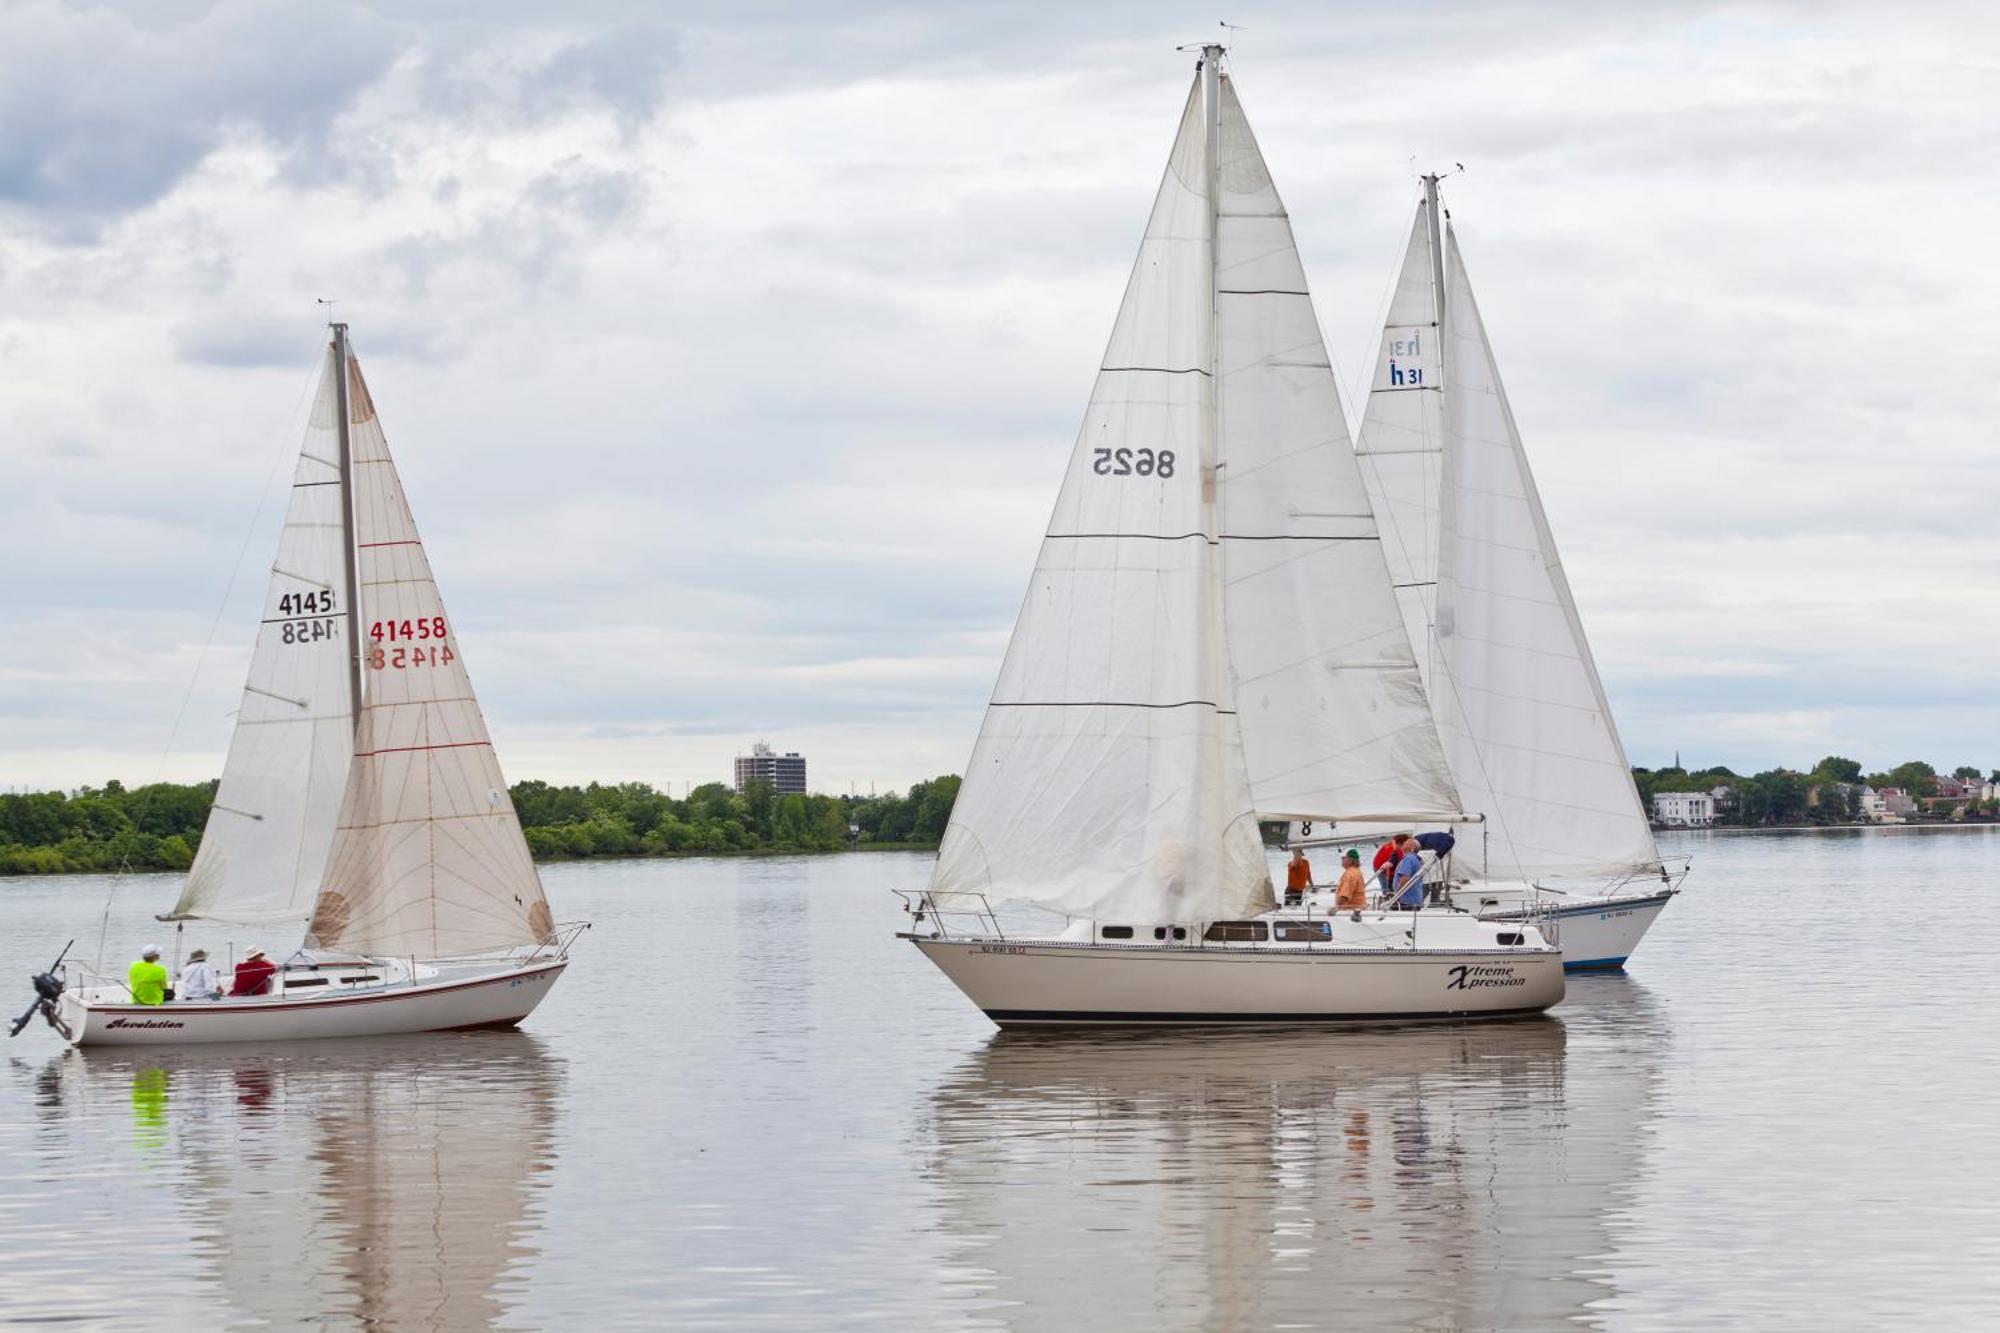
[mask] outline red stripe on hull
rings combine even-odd
[[[86,1004],[92,1013],[161,1017],[223,1017],[356,1005],[446,994],[467,989],[559,973],[566,967],[565,963],[459,983],[398,988],[385,993],[340,993],[312,1000],[236,1005],[224,1000],[196,1005],[166,1004],[158,1005],[126,1005]]]

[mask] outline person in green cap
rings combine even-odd
[[[1360,853],[1358,849],[1348,849],[1343,859],[1343,868],[1337,885],[1335,911],[1357,911],[1367,908],[1366,882],[1360,868]]]
[[[167,997],[167,971],[159,962],[161,954],[157,947],[148,947],[143,951],[141,959],[131,964],[128,974],[128,987],[135,1002],[142,1005],[161,1005]]]

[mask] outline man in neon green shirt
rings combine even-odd
[[[161,951],[156,947],[147,947],[140,960],[133,963],[128,971],[128,986],[135,1002],[142,1005],[160,1005],[166,999],[167,973],[159,961]]]

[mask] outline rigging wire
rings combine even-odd
[[[301,418],[318,387],[320,372],[316,369],[289,410],[286,429],[278,435],[279,446],[272,456],[257,497],[256,504],[178,706],[149,785],[155,785],[162,779],[220,624],[228,607],[247,555],[259,529],[279,466],[294,450],[290,443],[301,435]],[[95,970],[102,974],[111,912],[121,880],[130,871],[131,849],[130,843],[111,879],[101,916]],[[315,344],[321,335],[315,331]]]

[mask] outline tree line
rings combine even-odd
[[[1780,768],[1745,776],[1723,766],[1693,770],[1676,767],[1658,769],[1634,768],[1633,775],[1646,810],[1650,813],[1655,792],[1709,792],[1727,786],[1730,794],[1718,804],[1717,822],[1725,825],[1760,826],[1849,823],[1861,819],[1860,787],[1897,788],[1917,799],[1938,795],[1938,770],[1923,760],[1914,760],[1868,774],[1860,762],[1838,755],[1824,757],[1809,772]],[[2000,816],[2000,803],[1973,799],[1965,803],[1968,818]],[[1950,777],[2000,782],[2000,768],[1984,774],[1977,768],[1966,764],[1951,771]]]
[[[538,859],[758,852],[815,852],[857,847],[936,847],[948,821],[961,779],[948,775],[915,784],[907,793],[876,796],[778,795],[767,782],[752,782],[740,793],[721,783],[705,784],[679,800],[643,782],[558,786],[531,779],[510,788],[529,848]],[[192,864],[217,786],[214,780],[190,784],[160,783],[129,789],[116,781],[71,792],[0,794],[0,874],[185,870]]]

